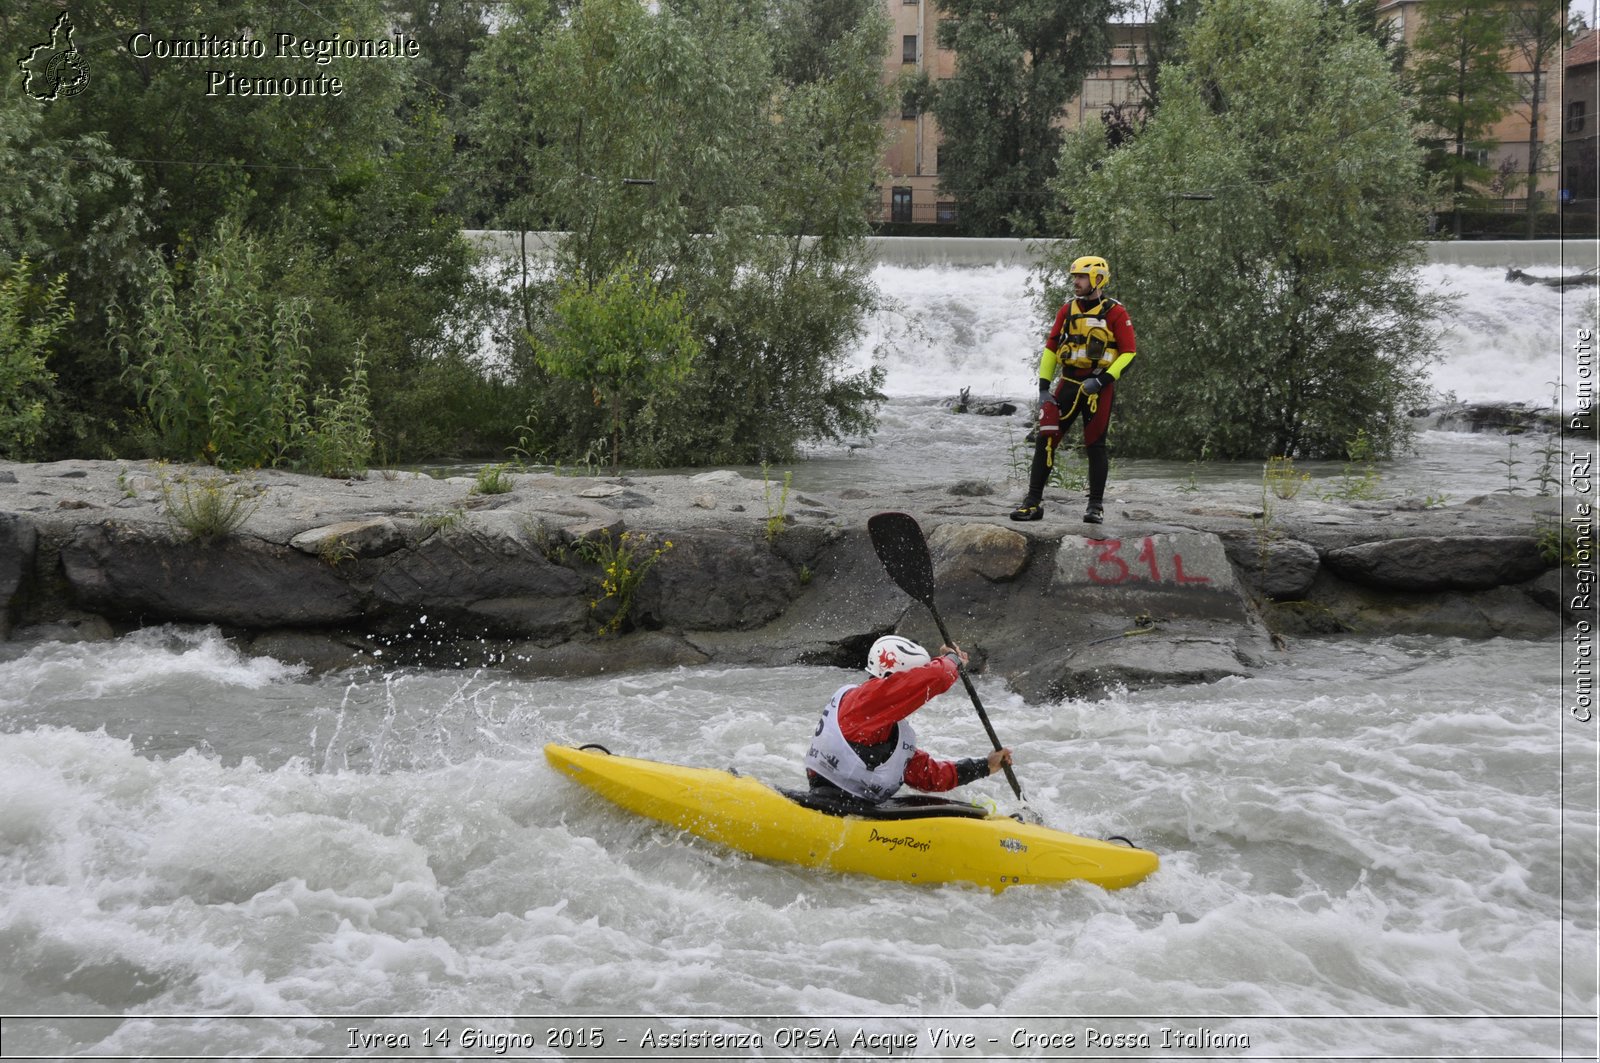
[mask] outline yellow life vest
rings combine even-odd
[[[1106,320],[1111,308],[1120,304],[1114,299],[1103,296],[1099,303],[1087,310],[1080,310],[1076,297],[1070,301],[1068,318],[1058,344],[1057,355],[1059,364],[1065,368],[1101,370],[1108,367],[1119,357],[1115,336]]]

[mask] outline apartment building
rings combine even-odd
[[[958,205],[938,192],[941,135],[933,115],[907,110],[891,121],[891,139],[882,161],[888,182],[881,188],[880,221],[902,224],[949,224],[955,222]],[[885,80],[894,85],[905,75],[925,72],[934,81],[951,77],[955,69],[955,53],[938,46],[938,22],[942,16],[935,0],[886,0],[891,23],[889,47],[884,58]],[[1099,122],[1101,114],[1115,104],[1139,100],[1134,65],[1146,29],[1142,23],[1113,24],[1113,51],[1110,65],[1087,78],[1078,96],[1067,104],[1058,121],[1065,129],[1074,129],[1087,122]]]
[[[1600,30],[1589,30],[1570,45],[1565,56],[1565,85],[1562,97],[1561,196],[1563,210],[1592,217],[1600,206],[1600,192],[1596,189],[1600,176]]]
[[[940,136],[933,115],[905,109],[898,119],[890,119],[891,137],[882,161],[890,182],[881,189],[880,219],[900,224],[954,222],[954,203],[940,199],[937,192]],[[936,81],[953,76],[955,53],[937,46],[937,26],[940,14],[934,0],[886,0],[891,24],[889,45],[883,62],[886,82],[898,86],[904,78],[922,73]]]

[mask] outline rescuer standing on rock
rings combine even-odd
[[[1075,259],[1070,270],[1075,295],[1059,309],[1039,363],[1040,410],[1038,431],[1026,497],[1009,516],[1016,521],[1034,521],[1043,519],[1042,496],[1063,432],[1081,412],[1084,418],[1084,439],[1089,469],[1089,491],[1084,523],[1103,524],[1103,503],[1109,468],[1106,441],[1117,381],[1136,353],[1134,329],[1125,306],[1104,294],[1109,278],[1109,266],[1102,257],[1086,256]]]

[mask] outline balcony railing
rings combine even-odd
[[[926,202],[915,202],[909,205],[884,202],[869,210],[869,220],[874,224],[953,225],[958,219],[956,203],[945,201],[932,203]]]

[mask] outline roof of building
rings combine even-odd
[[[1591,29],[1573,41],[1565,53],[1565,66],[1569,68],[1595,63],[1600,57],[1600,29]]]

